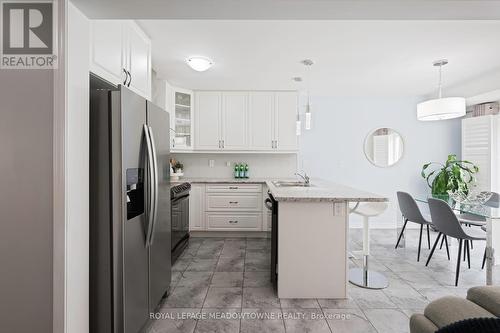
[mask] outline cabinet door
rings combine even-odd
[[[296,133],[296,119],[297,105],[298,101],[296,92],[276,92],[275,131],[276,149],[285,151],[298,149],[298,139]]]
[[[274,120],[275,98],[274,92],[251,92],[249,96],[249,130],[250,150],[273,150],[274,130]]]
[[[222,147],[220,146],[221,136],[221,92],[195,92],[195,137],[196,149],[201,150],[218,150]]]
[[[180,150],[193,150],[193,144],[193,95],[192,91],[173,87],[172,90],[172,105],[168,107],[171,111],[171,128],[175,130],[172,133],[171,147],[173,151]]]
[[[122,84],[126,76],[123,70],[125,66],[125,62],[123,50],[124,49],[123,22],[115,20],[91,20],[90,29],[91,29],[90,62],[90,71],[115,85]]]
[[[248,93],[244,92],[224,92],[222,95],[223,100],[222,105],[222,145],[223,149],[232,150],[244,150],[248,148]]]
[[[147,99],[150,99],[151,95],[151,42],[142,30],[133,22],[129,22],[126,24],[127,48],[127,66],[131,75],[130,88]]]
[[[205,217],[204,207],[205,185],[201,184],[192,184],[190,193],[189,212],[189,230],[205,230],[204,216]]]
[[[487,116],[468,118],[462,120],[462,159],[472,162],[479,167],[479,171],[475,176],[478,190],[483,191],[497,191],[496,184],[496,169],[493,162],[496,155],[494,146],[496,141],[494,137],[496,130],[494,116]]]

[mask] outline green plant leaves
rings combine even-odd
[[[422,166],[421,176],[425,179],[428,185],[431,189],[433,195],[447,195],[448,191],[462,191],[467,194],[469,190],[469,184],[472,184],[475,180],[473,174],[478,172],[479,168],[471,162],[466,160],[462,161],[458,160],[455,154],[450,154],[447,159],[444,165],[439,163],[433,162],[427,163]],[[429,168],[433,164],[441,166],[430,171]]]

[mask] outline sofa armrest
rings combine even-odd
[[[474,287],[469,289],[467,293],[467,299],[471,301],[485,309],[496,316],[500,318],[500,286],[482,286],[478,287]]]

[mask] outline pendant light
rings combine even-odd
[[[299,108],[297,107],[296,124],[296,135],[299,136],[301,135],[301,122],[299,112]]]
[[[310,68],[314,63],[311,59],[306,59],[302,61],[302,65],[306,66],[307,70],[307,104],[305,108],[305,129],[310,131],[311,127],[311,115],[310,94]]]
[[[417,119],[423,121],[429,121],[450,119],[465,116],[466,112],[466,107],[465,98],[461,97],[450,97],[442,98],[442,67],[449,62],[445,59],[433,62],[434,67],[439,67],[439,74],[438,97],[437,99],[433,99],[417,104]]]

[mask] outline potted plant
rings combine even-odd
[[[474,174],[478,172],[479,168],[471,162],[458,160],[455,154],[448,155],[447,161],[443,164],[435,162],[431,162],[423,165],[421,175],[426,180],[428,185],[431,189],[433,195],[447,196],[449,191],[454,192],[459,191],[467,195],[475,179]],[[432,165],[436,165],[436,168],[428,168]]]

